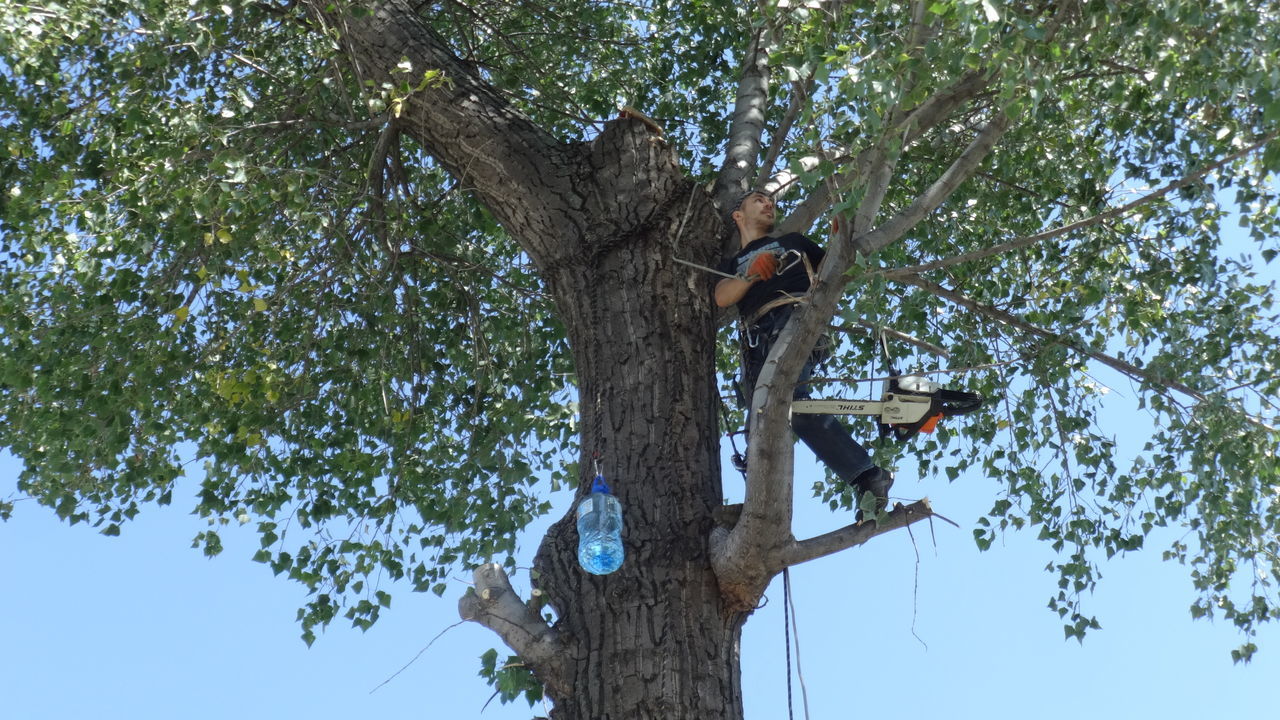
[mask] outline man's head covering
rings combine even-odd
[[[772,195],[762,190],[752,189],[741,194],[732,205],[730,212],[735,212],[740,209],[746,199],[753,195],[761,195],[767,198],[772,198]]]

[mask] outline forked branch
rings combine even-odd
[[[932,185],[906,208],[858,240],[858,252],[868,255],[898,239],[931,213],[965,181],[973,175],[1008,128],[1010,122],[1006,113],[1000,111],[990,120],[965,150]]]
[[[522,601],[512,587],[504,570],[496,562],[477,567],[474,574],[474,586],[459,601],[459,613],[462,619],[476,622],[494,631],[530,666],[541,681],[556,690],[557,694],[569,692],[564,664],[567,656],[558,634],[539,614],[537,610]]]
[[[753,590],[762,591],[773,574],[781,569],[785,550],[792,542],[793,442],[789,428],[792,389],[812,347],[830,320],[850,281],[845,275],[855,262],[854,251],[871,252],[901,237],[941,203],[978,168],[1008,126],[1008,117],[999,111],[974,140],[918,200],[884,224],[864,234],[865,228],[875,221],[876,212],[893,175],[894,159],[887,150],[885,137],[870,148],[866,159],[865,192],[850,227],[841,229],[831,243],[806,302],[799,305],[772,348],[751,391],[749,423],[752,440],[748,449],[748,477],[742,517],[731,531],[713,536],[713,561],[722,584],[737,587],[736,594],[749,598]]]
[[[972,71],[962,76],[949,86],[931,96],[914,109],[902,113],[898,124],[885,131],[889,132],[905,128],[903,143],[904,148],[944,121],[960,108],[986,90],[992,79],[986,72]],[[779,232],[804,232],[832,205],[839,193],[854,185],[865,176],[874,148],[867,147],[850,161],[848,167],[831,182],[822,184],[814,188],[806,199],[800,203],[779,226]]]

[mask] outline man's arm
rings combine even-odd
[[[722,308],[728,307],[735,304],[741,300],[751,286],[757,282],[770,279],[776,271],[778,266],[777,257],[771,252],[760,252],[753,259],[745,277],[726,278],[718,282],[714,291],[714,298],[717,305]]]
[[[714,299],[718,307],[725,308],[733,305],[740,301],[750,287],[761,279],[757,276],[752,276],[751,279],[737,277],[721,279],[716,285],[714,291]]]

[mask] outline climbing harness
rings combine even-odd
[[[753,313],[750,318],[744,319],[744,328],[751,328],[765,316],[777,308],[807,301],[807,295],[792,295],[784,292],[780,297],[774,299],[764,304]],[[816,273],[807,255],[799,250],[792,249],[783,253],[779,260],[779,266],[775,274],[780,275],[791,269],[798,263],[802,263],[808,277],[810,288],[816,282]],[[793,258],[788,261],[789,257]]]

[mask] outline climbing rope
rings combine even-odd
[[[790,589],[789,568],[784,568],[783,572],[784,594],[784,639],[786,646],[787,694],[788,720],[794,720],[793,709],[791,659],[792,636],[794,628],[796,656],[796,674],[800,683],[805,720],[809,720],[809,711],[807,699],[807,690],[805,686],[800,660],[800,651],[798,629],[796,625],[794,605]]]
[[[734,430],[727,405],[723,396],[717,396],[717,400],[720,408],[720,417],[724,427],[725,433],[729,440],[733,451],[731,458],[732,463],[736,469],[740,470],[745,480],[746,474],[746,458],[744,454],[738,450],[734,437],[738,434],[746,434],[741,430]]]
[[[784,624],[784,638],[786,658],[787,697],[788,719],[794,720],[792,692],[791,651],[789,614],[790,598],[789,568],[784,568],[783,572],[784,590],[784,602],[783,606]]]

